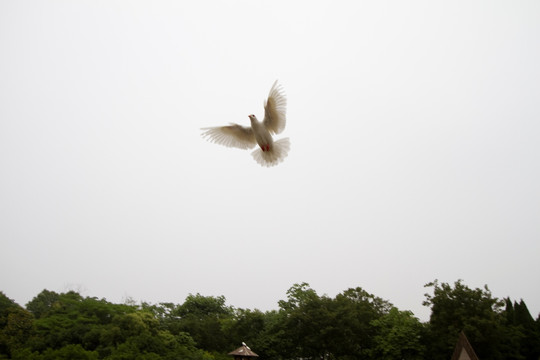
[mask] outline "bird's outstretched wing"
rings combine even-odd
[[[272,133],[279,134],[284,130],[286,123],[286,114],[287,100],[284,93],[282,88],[276,80],[273,85],[269,93],[269,95],[264,106],[265,110],[265,116],[263,122],[264,126]]]
[[[208,140],[215,143],[229,147],[234,147],[242,149],[251,149],[257,144],[255,136],[252,129],[250,127],[246,127],[231,123],[229,126],[213,127],[201,128],[205,131],[201,135]]]

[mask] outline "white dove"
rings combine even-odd
[[[281,87],[276,79],[269,93],[268,98],[264,104],[265,114],[263,122],[258,121],[255,115],[249,115],[251,123],[251,127],[247,127],[232,123],[228,126],[202,128],[203,131],[202,136],[212,142],[229,147],[234,147],[242,149],[250,149],[258,144],[260,148],[252,152],[252,156],[260,165],[269,167],[274,166],[281,162],[288,154],[290,147],[290,143],[288,138],[283,138],[274,142],[271,134],[278,134],[282,132],[286,124],[286,112],[287,100]]]

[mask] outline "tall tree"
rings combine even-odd
[[[60,295],[52,291],[44,289],[35,297],[31,301],[26,304],[26,309],[32,313],[36,318],[40,318],[41,316],[45,314],[52,309],[53,305],[59,301]]]
[[[194,295],[190,294],[182,305],[178,307],[173,311],[173,315],[179,317],[178,324],[179,330],[185,332],[189,333],[199,347],[208,351],[220,352],[224,352],[228,350],[228,344],[227,335],[223,329],[227,320],[233,316],[233,308],[226,305],[225,297],[221,296],[216,297],[210,296],[203,296],[199,294]]]
[[[13,356],[14,353],[24,347],[28,338],[32,333],[34,318],[30,313],[19,305],[17,303],[0,292],[0,359],[3,356]]]
[[[510,338],[504,327],[504,316],[502,312],[504,302],[492,296],[491,292],[488,287],[472,289],[463,284],[461,280],[456,281],[453,286],[446,283],[439,284],[437,280],[424,286],[433,288],[433,295],[425,294],[426,299],[423,304],[432,308],[429,324],[429,335],[427,339],[428,351],[428,357],[432,359],[448,359],[451,355],[457,340],[459,332],[463,330],[479,357],[485,359],[503,359],[515,356],[512,344],[514,339]]]
[[[378,319],[389,311],[391,306],[388,302],[373,295],[360,288],[349,289],[339,294],[333,299],[327,296],[320,296],[306,283],[296,284],[287,292],[288,300],[279,302],[283,314],[285,347],[289,353],[281,355],[286,358],[351,359],[369,359],[376,332],[371,322]]]
[[[375,343],[376,328],[372,326],[372,322],[380,318],[389,312],[392,306],[389,302],[369,293],[358,286],[357,288],[350,288],[336,296],[335,300],[336,306],[335,325],[338,330],[337,335],[333,342],[335,348],[333,352],[341,358],[360,359],[369,359],[371,351]]]
[[[378,319],[372,321],[371,324],[376,330],[377,334],[374,339],[374,346],[370,352],[372,359],[389,360],[396,359],[419,360],[424,358],[425,347],[422,342],[424,327],[422,323],[409,311],[400,311],[394,307],[389,312]]]
[[[229,343],[231,346],[236,346],[240,341],[244,341],[254,348],[260,349],[263,344],[261,337],[266,325],[266,318],[265,314],[258,310],[242,309],[234,309],[234,315],[224,324],[224,330],[228,335]],[[261,352],[260,357],[264,356]]]
[[[306,283],[294,284],[287,292],[287,301],[283,300],[279,301],[282,324],[281,323],[283,346],[281,356],[287,358],[319,358],[323,359],[328,357],[330,351],[327,340],[332,329],[333,324],[329,318],[330,314],[329,308],[331,300],[327,297],[321,297]]]
[[[538,360],[540,357],[540,330],[530,313],[524,301],[521,299],[519,303],[514,301],[513,304],[509,297],[505,299],[506,307],[506,317],[508,326],[514,328],[513,330],[521,335],[519,341],[519,351],[525,360]]]

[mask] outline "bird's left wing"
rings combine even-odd
[[[276,80],[273,85],[271,89],[267,100],[264,106],[265,110],[265,116],[263,122],[264,126],[272,133],[278,134],[282,132],[285,127],[286,123],[286,114],[287,100],[284,93],[282,88]]]
[[[242,149],[251,149],[257,144],[255,136],[252,129],[250,127],[246,127],[236,124],[231,123],[229,126],[213,127],[201,128],[205,131],[201,135],[208,140],[215,143],[229,147],[234,147]]]

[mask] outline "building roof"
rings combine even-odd
[[[459,334],[459,338],[457,343],[453,354],[451,360],[479,360],[463,331]]]
[[[258,355],[251,350],[247,345],[243,344],[242,346],[233,351],[229,353],[228,354],[228,355],[244,357],[258,357]]]

